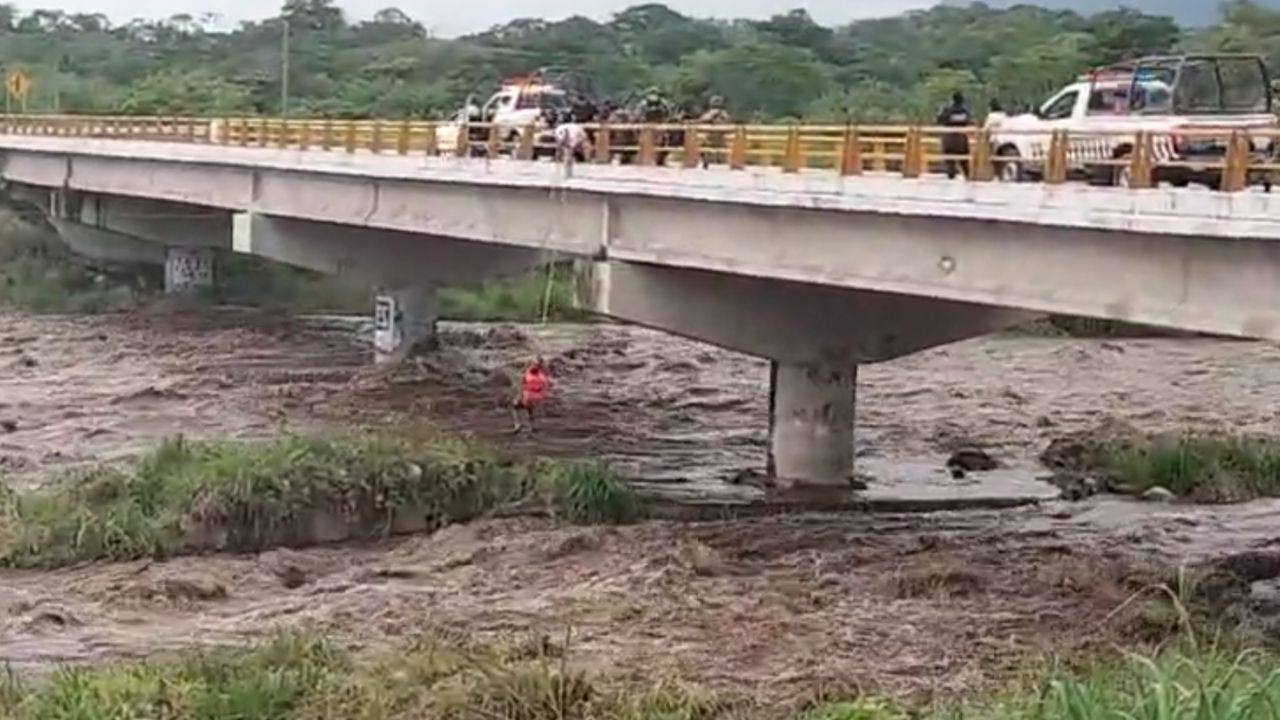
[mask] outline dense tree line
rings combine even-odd
[[[723,95],[739,117],[886,120],[929,116],[953,90],[965,90],[977,104],[996,98],[1007,106],[1028,105],[1088,67],[1146,53],[1193,49],[1257,51],[1280,67],[1280,13],[1247,0],[1226,2],[1215,25],[1194,29],[1182,28],[1171,19],[1123,9],[1090,15],[1026,6],[1003,9],[952,5],[834,28],[822,27],[799,9],[764,21],[691,19],[660,4],[638,5],[600,23],[580,16],[560,21],[521,18],[460,40],[432,38],[424,24],[391,7],[364,21],[351,23],[330,0],[287,0],[277,18],[219,32],[215,15],[173,17],[112,26],[104,15],[40,10],[20,15],[12,5],[0,5],[0,64],[27,69],[35,81],[29,106],[33,110],[183,114],[278,113],[281,108],[283,33],[288,28],[290,111],[296,114],[341,117],[441,117],[455,110],[469,93],[487,93],[500,77],[550,65],[570,69],[589,79],[598,93],[619,97],[644,87],[657,86],[678,102],[698,107],[711,94]]]

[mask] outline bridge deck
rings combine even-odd
[[[570,168],[558,162],[373,153],[227,146],[142,140],[0,135],[0,150],[11,163],[24,157],[69,158],[64,176],[55,184],[75,186],[75,157],[118,161],[122,168],[138,163],[160,163],[194,167],[229,167],[345,178],[537,189],[831,211],[949,218],[1205,237],[1280,239],[1280,197],[1254,189],[1237,193],[1218,193],[1199,188],[1159,188],[1142,190],[1094,187],[1081,184],[1013,184],[966,182],[933,175],[912,179],[874,172],[851,177],[821,170],[786,172],[778,168],[751,167],[737,171],[715,166],[708,169],[580,164]]]

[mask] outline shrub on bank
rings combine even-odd
[[[1153,487],[1162,487],[1180,496],[1208,502],[1235,502],[1256,498],[1280,495],[1280,444],[1266,439],[1236,436],[1155,437],[1143,446],[1119,450],[1109,456],[1110,471],[1117,482],[1141,493]]]
[[[1057,439],[1041,456],[1042,462],[1063,480],[1092,476],[1112,491],[1140,495],[1154,488],[1163,488],[1181,497],[1203,502],[1238,502],[1261,497],[1280,496],[1280,441],[1264,437],[1224,434],[1148,435],[1120,423],[1106,423],[1097,429]]]
[[[549,480],[549,493],[555,504],[571,522],[589,525],[609,524],[616,525],[634,522],[642,515],[643,509],[636,494],[605,465],[576,464],[557,468],[551,474]]]
[[[93,313],[130,307],[149,288],[158,288],[162,280],[159,271],[135,267],[128,268],[126,281],[119,272],[108,272],[94,268],[74,256],[47,233],[37,228],[0,219],[0,305],[11,305],[36,313]]]
[[[578,469],[553,463],[509,461],[478,445],[426,432],[332,437],[287,436],[267,441],[231,442],[192,442],[179,438],[168,441],[130,465],[78,472],[46,491],[0,497],[0,564],[15,566],[55,566],[85,560],[126,560],[207,551],[255,551],[277,546],[301,546],[424,531],[471,520],[501,506],[534,500],[563,504],[563,514],[579,522],[624,522],[637,518],[633,493],[604,468]],[[574,478],[589,478],[590,488]]]

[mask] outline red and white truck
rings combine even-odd
[[[1130,170],[1122,161],[1132,156],[1136,134],[1144,131],[1151,137],[1155,180],[1181,186],[1194,183],[1217,187],[1222,181],[1222,164],[1232,130],[1256,131],[1251,138],[1251,150],[1258,159],[1271,158],[1275,144],[1265,132],[1277,129],[1270,75],[1260,56],[1240,54],[1198,54],[1149,58],[1092,71],[1053,95],[1033,112],[1013,116],[994,111],[987,119],[999,179],[1014,182],[1035,178],[1043,172],[1054,132],[1068,132],[1067,172],[1099,184],[1128,185]]]

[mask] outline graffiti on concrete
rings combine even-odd
[[[214,258],[211,250],[204,248],[191,248],[176,247],[168,249],[165,266],[165,285],[168,293],[187,293],[212,287],[214,283]]]
[[[389,354],[395,352],[404,340],[403,313],[393,295],[379,295],[375,302],[375,332],[374,343],[377,351],[384,354]]]

